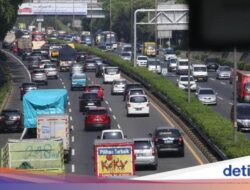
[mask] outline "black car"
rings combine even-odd
[[[76,61],[78,62],[85,61],[87,54],[86,52],[77,52],[76,55]]]
[[[101,99],[98,95],[97,93],[89,92],[85,92],[78,98],[80,99],[79,104],[79,108],[80,112],[85,112],[87,111],[89,107],[97,106],[101,106]]]
[[[41,61],[41,58],[38,56],[33,56],[29,58],[28,63],[28,69],[32,71],[33,70],[39,68],[39,65]]]
[[[169,127],[159,127],[154,130],[153,138],[157,150],[159,156],[161,153],[167,153],[165,152],[171,153],[169,152],[178,153],[182,158],[184,155],[184,141],[180,132],[177,128]]]
[[[20,99],[22,100],[25,93],[26,93],[32,90],[36,90],[38,88],[36,83],[26,82],[24,84],[23,82],[21,86],[20,87]]]
[[[238,103],[237,106],[237,130],[240,131],[250,131],[250,104],[248,103]],[[234,116],[234,108],[232,105],[231,110],[231,119],[233,122]]]
[[[22,58],[23,61],[27,61],[32,52],[32,49],[26,49],[22,51],[22,56],[21,54]]]
[[[129,84],[126,84],[125,89],[123,95],[123,101],[127,100],[126,99],[126,97],[130,89],[137,88],[143,88],[143,86],[141,84],[137,83],[133,83]]]
[[[96,60],[90,59],[92,60],[86,60],[84,64],[84,69],[85,73],[87,71],[95,71],[96,69],[96,65],[97,65],[95,61]]]
[[[97,65],[96,67],[96,71],[95,69],[96,73],[95,76],[98,78],[103,77],[103,73],[104,67],[107,65],[102,64],[101,65]]]
[[[216,71],[217,70],[219,66],[218,59],[216,58],[208,58],[206,59],[205,59],[204,63],[207,67],[208,70],[212,70]]]
[[[22,121],[22,114],[19,110],[13,109],[6,109],[2,111],[0,115],[0,132],[12,131],[16,131],[21,132],[23,130]]]

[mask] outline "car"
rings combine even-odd
[[[123,101],[125,101],[129,90],[135,88],[143,88],[143,86],[139,83],[129,83],[131,84],[127,84],[126,83],[125,88],[123,95]]]
[[[83,64],[81,63],[75,63],[71,66],[70,71],[70,76],[71,76],[75,73],[83,73],[84,72],[83,69]]]
[[[219,66],[218,59],[216,58],[206,58],[204,62],[204,63],[207,67],[208,70],[211,70],[216,71],[217,70]]]
[[[76,55],[76,61],[78,62],[85,61],[87,54],[86,52],[77,52]]]
[[[111,93],[112,95],[117,94],[123,94],[125,89],[125,87],[127,83],[128,82],[124,79],[116,79],[118,80],[114,80],[112,84],[111,91]]]
[[[103,81],[104,85],[106,83],[112,83],[114,80],[119,79],[121,78],[121,74],[119,68],[120,67],[104,67],[103,76]]]
[[[183,90],[188,90],[188,75],[180,75],[179,78],[176,83],[179,88]],[[195,91],[197,90],[197,86],[196,82],[193,77],[194,76],[190,76],[190,90]]]
[[[42,84],[46,85],[48,84],[47,80],[47,76],[44,69],[34,69],[31,76],[32,81],[38,83],[44,83]]]
[[[184,141],[180,131],[176,128],[167,126],[163,126],[161,127],[157,127],[154,132],[154,133],[149,135],[152,136],[152,137],[157,150],[158,156],[161,156],[163,152],[164,153],[168,153],[168,156],[171,152],[176,153],[178,153],[182,158],[185,154],[184,149]]]
[[[167,67],[169,72],[176,71],[177,63],[177,58],[170,57],[169,59],[168,57],[167,63]]]
[[[98,78],[103,77],[103,73],[104,69],[107,65],[101,64],[102,65],[97,65],[96,68],[95,76]]]
[[[152,142],[152,138],[135,138],[133,139],[134,143],[134,147],[135,161],[135,166],[150,166],[155,170],[156,170],[158,166],[158,162],[157,151],[153,141]]]
[[[128,97],[126,104],[127,116],[129,117],[131,115],[144,115],[149,116],[150,114],[150,107],[148,97],[145,95],[132,95]]]
[[[161,66],[162,64],[159,59],[153,60],[155,59],[150,59],[149,61],[148,59],[147,65],[148,71],[151,71],[156,73],[159,74],[161,73]]]
[[[136,62],[137,66],[142,67],[146,67],[147,66],[148,58],[147,56],[140,55],[136,57],[138,58],[137,59]]]
[[[105,107],[92,107],[90,108],[89,108],[86,114],[85,119],[85,130],[97,130],[110,129],[111,127],[111,120],[107,110]]]
[[[100,97],[102,101],[104,97],[104,90],[100,85],[96,84],[90,84],[92,85],[87,85],[85,88],[85,92],[93,92],[98,94],[98,97]]]
[[[171,48],[166,48],[165,51],[164,57],[165,61],[167,61],[171,58],[177,58],[175,53],[173,49]]]
[[[44,67],[45,72],[47,76],[47,78],[53,78],[57,79],[58,77],[58,73],[57,68],[55,64],[45,64]]]
[[[107,139],[125,139],[127,138],[126,135],[124,135],[123,131],[119,129],[109,129],[105,130],[102,130],[101,136],[98,136],[98,139],[102,139],[100,140]]]
[[[217,103],[217,93],[211,88],[199,88],[196,93],[196,95],[198,99],[202,104],[209,105],[216,105]]]
[[[96,65],[97,65],[95,61],[96,60],[90,59],[89,60],[85,60],[85,62],[83,66],[83,69],[85,72],[90,71],[95,71],[96,69]]]
[[[191,71],[191,73],[195,80],[196,79],[198,81],[202,81],[207,82],[208,78],[208,74],[206,65],[202,64],[192,64]]]
[[[44,69],[44,66],[48,64],[52,64],[52,63],[50,59],[42,59],[39,64],[39,68]]]
[[[131,53],[127,52],[122,52],[120,55],[121,59],[128,61],[131,61],[132,57]]]
[[[22,59],[23,61],[27,61],[29,56],[31,55],[32,49],[24,49],[22,55]]]
[[[236,115],[237,119],[237,130],[240,131],[249,131],[250,129],[250,104],[248,103],[237,103],[237,117]],[[232,104],[231,111],[231,119],[233,122],[234,116],[234,107]]]
[[[129,90],[127,95],[127,99],[129,99],[130,96],[135,95],[145,95],[146,94],[144,90],[142,89],[144,88],[134,88]]]
[[[20,87],[20,99],[22,100],[25,93],[26,93],[32,90],[36,90],[38,88],[36,83],[26,82],[24,84],[23,82],[21,86]]]
[[[189,61],[188,59],[184,59],[181,58],[177,59],[176,74],[181,75],[189,74],[188,73],[188,67]]]
[[[0,114],[0,132],[13,131],[21,132],[23,130],[22,119],[22,114],[19,110],[15,109],[4,109]]]
[[[101,106],[101,99],[98,95],[97,93],[89,92],[84,92],[79,98],[80,102],[79,100],[79,108],[80,112],[86,112],[89,108],[90,107],[97,106]]]
[[[87,78],[85,73],[73,73],[73,75],[71,77],[71,91],[75,90],[76,89],[84,90],[87,84]]]
[[[219,67],[216,72],[216,78],[219,79],[230,79],[232,70],[231,67],[227,66],[219,66]]]
[[[126,45],[123,45],[122,50],[122,52],[125,52],[130,54],[131,56],[132,54],[132,45],[128,44],[124,44]]]
[[[39,56],[34,56],[27,58],[28,60],[27,59],[28,65],[28,69],[32,71],[33,70],[39,68],[39,66],[41,59]]]

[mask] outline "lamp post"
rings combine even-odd
[[[93,46],[93,42],[92,38],[93,34],[91,33],[93,33],[92,28],[93,23],[92,18],[93,14],[92,16],[93,12],[92,14],[92,0],[91,1],[91,14],[90,27],[91,41],[91,46]]]

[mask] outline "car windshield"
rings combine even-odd
[[[45,73],[45,71],[43,70],[34,70],[33,73]]]
[[[121,132],[107,132],[103,134],[103,139],[122,139],[122,135]]]
[[[126,81],[114,81],[114,84],[117,85],[125,85],[126,83]]]
[[[90,86],[87,88],[91,91],[95,92],[99,90],[100,88],[100,86]]]
[[[137,89],[139,90],[130,90],[130,95],[143,94],[144,94],[144,91],[141,89]]]
[[[135,103],[142,103],[147,102],[147,98],[144,96],[135,96],[130,98],[130,102]]]
[[[160,138],[169,137],[177,137],[181,136],[179,131],[176,129],[160,129],[156,131],[156,136]]]
[[[150,149],[152,147],[150,141],[147,140],[143,141],[136,141],[135,139],[134,144],[134,148],[137,149]]]
[[[199,94],[202,95],[214,95],[215,94],[213,90],[209,89],[203,89],[199,91]]]
[[[220,67],[220,71],[227,71],[231,72],[231,68],[229,67]]]
[[[194,69],[192,70],[199,72],[199,71],[202,72],[206,72],[207,71],[206,67],[194,67]]]
[[[119,69],[117,68],[105,68],[105,73],[108,74],[119,74]]]
[[[132,51],[132,47],[124,47],[123,51],[127,52],[131,52]]]
[[[19,115],[18,111],[12,110],[5,110],[1,112],[3,113],[1,114],[6,115]]]
[[[175,54],[174,50],[172,49],[166,49],[166,54]]]
[[[145,57],[141,56],[142,57],[138,57],[138,60],[147,60],[149,58]]]
[[[49,65],[45,65],[44,68],[56,68],[56,66],[51,64],[47,64]]]
[[[122,53],[121,55],[125,57],[130,57],[132,55],[129,53]]]
[[[206,59],[206,63],[217,63],[219,61],[215,58],[208,58],[210,59]]]
[[[97,110],[93,109],[95,110],[90,110],[86,113],[88,114],[91,115],[100,115],[107,114],[107,110],[103,109]]]
[[[188,76],[184,77],[180,77],[180,81],[185,81],[183,82],[188,81]],[[193,77],[190,77],[190,81],[194,81]]]
[[[239,104],[237,107],[237,118],[239,119],[250,118],[250,106],[246,105],[240,106]]]
[[[188,66],[188,61],[179,61],[179,65],[182,66]]]
[[[72,77],[72,79],[86,79],[86,75],[82,73],[83,74],[74,74]]]
[[[156,49],[155,48],[155,45],[150,45],[150,47],[149,45],[147,49],[152,50]]]
[[[170,59],[170,63],[177,63],[177,59]]]
[[[82,96],[83,99],[94,99],[98,98],[98,97],[97,93],[84,93]]]

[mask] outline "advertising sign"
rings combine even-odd
[[[18,14],[19,15],[75,15],[86,16],[87,14],[87,3],[24,3],[19,7]]]
[[[97,147],[97,153],[96,151],[97,157],[96,163],[97,165],[97,176],[123,176],[134,175],[133,157],[133,153],[132,146],[122,146],[120,147]]]

